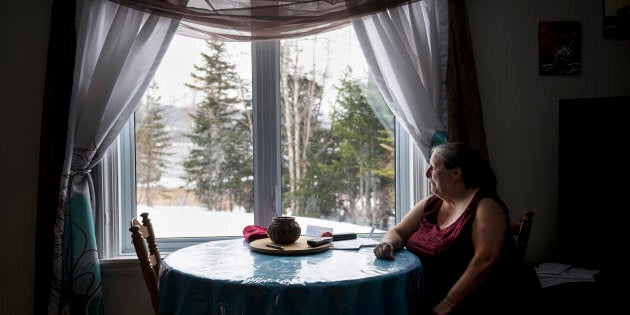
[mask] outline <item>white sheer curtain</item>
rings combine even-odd
[[[354,28],[371,71],[380,90],[393,113],[402,126],[407,130],[425,158],[429,159],[431,146],[448,141],[448,107],[446,93],[446,76],[448,52],[448,0],[425,0],[398,7],[382,12],[353,20]]]
[[[148,14],[104,0],[86,0],[83,4],[78,33],[73,87],[68,119],[68,132],[66,142],[66,150],[56,215],[53,266],[53,278],[49,306],[49,314],[75,313],[98,314],[103,312],[102,305],[100,275],[94,230],[93,211],[93,191],[90,171],[98,163],[109,146],[116,138],[123,125],[127,122],[150,81],[179,23],[174,19]]]

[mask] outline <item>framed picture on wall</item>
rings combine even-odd
[[[604,38],[615,39],[630,39],[630,0],[603,0],[604,7],[603,32]]]
[[[539,74],[544,75],[579,75],[581,72],[581,26],[579,21],[541,21],[539,24]]]

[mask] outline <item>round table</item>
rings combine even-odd
[[[178,250],[167,256],[163,261],[163,270],[159,282],[160,314],[332,314],[411,314],[420,308],[422,303],[422,266],[417,256],[405,250],[398,252],[394,261],[375,258],[371,247],[354,250],[330,249],[324,252],[302,255],[270,255],[250,250],[243,238],[203,243]]]

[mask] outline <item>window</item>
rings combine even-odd
[[[277,215],[295,215],[304,232],[308,225],[333,227],[334,231],[368,233],[374,223],[379,233],[391,228],[426,191],[422,161],[406,133],[399,128],[370,77],[352,26],[326,33],[298,39],[247,43],[211,42],[176,35],[155,76],[135,114],[108,153],[98,169],[97,180],[101,214],[97,229],[102,258],[132,252],[127,223],[140,212],[149,212],[160,237],[160,248],[166,251],[207,240],[242,236],[242,228],[250,224],[266,225]]]

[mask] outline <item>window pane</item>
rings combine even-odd
[[[253,164],[251,90],[251,51],[249,43],[208,42],[197,39],[180,36],[175,36],[152,82],[135,114],[136,138],[136,166],[137,212],[150,212],[154,225],[159,226],[160,237],[241,236],[244,225],[253,224]]]
[[[373,224],[380,230],[385,230],[393,226],[395,219],[395,170],[394,119],[375,85],[369,80],[368,69],[352,27],[350,26],[339,30],[299,39],[281,41],[280,65],[281,107],[282,124],[281,131],[282,147],[283,215],[296,216],[301,225],[310,224],[326,226],[342,232],[368,232]],[[303,218],[323,219],[318,221]]]
[[[141,103],[135,113],[136,185],[137,213],[149,212],[155,226],[159,226],[160,237],[203,237],[242,236],[243,227],[254,223],[254,180],[253,141],[255,134],[252,107],[252,66],[251,43],[211,42],[176,35]],[[335,231],[368,232],[373,224],[382,232],[395,224],[395,160],[394,119],[368,74],[367,66],[351,26],[339,30],[311,37],[281,41],[280,64],[280,79],[282,207],[282,214],[296,216],[305,233],[307,225],[331,226]],[[262,83],[257,87],[269,86]]]

